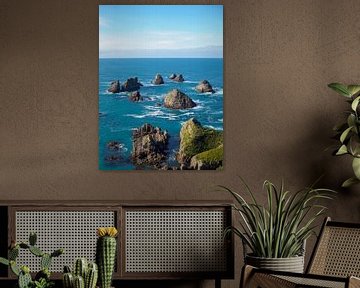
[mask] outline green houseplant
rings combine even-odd
[[[327,189],[304,188],[294,193],[285,190],[282,182],[280,189],[268,180],[264,181],[264,186],[267,196],[267,201],[266,205],[261,205],[256,199],[254,194],[246,183],[242,180],[246,191],[252,201],[247,201],[238,193],[224,186],[219,186],[230,193],[235,199],[235,203],[233,207],[238,213],[240,217],[239,227],[234,226],[226,228],[225,235],[231,232],[240,237],[243,242],[244,247],[248,247],[251,253],[244,255],[246,264],[262,268],[295,272],[303,272],[304,262],[304,246],[305,242],[314,232],[316,226],[315,222],[324,212],[326,207],[318,204],[318,200],[325,199],[331,199],[334,191]]]
[[[359,104],[360,100],[360,85],[346,85],[339,83],[332,83],[327,86],[332,89],[342,96],[346,97],[347,102],[350,104],[350,110],[346,112],[347,118],[345,122],[338,125],[334,127],[334,131],[336,131],[336,137],[339,141],[339,145],[334,152],[334,155],[338,156],[345,155],[350,155],[352,158],[352,165],[354,176],[346,180],[342,185],[344,187],[348,187],[354,184],[360,183],[360,108]]]

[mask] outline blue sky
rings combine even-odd
[[[99,58],[166,58],[188,57],[223,58],[223,5],[99,5]]]

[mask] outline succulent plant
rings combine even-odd
[[[95,288],[97,283],[98,275],[98,269],[97,264],[92,262],[88,263],[87,259],[83,258],[78,258],[74,264],[74,271],[72,274],[70,267],[66,266],[64,267],[63,280],[63,288]]]
[[[45,253],[38,247],[36,246],[37,238],[36,233],[30,233],[29,239],[29,243],[22,242],[18,243],[12,241],[8,253],[8,259],[0,257],[0,263],[5,265],[10,266],[11,271],[18,277],[18,284],[19,288],[47,288],[53,286],[53,282],[50,281],[50,271],[49,271],[52,260],[53,257],[57,257],[64,253],[64,249],[56,249],[52,254]],[[19,266],[16,262],[20,249],[27,250],[34,255],[41,258],[41,263],[40,261],[41,270],[36,274],[34,282],[30,274],[30,270],[28,266]]]
[[[99,270],[99,283],[101,288],[111,288],[112,277],[114,269],[116,254],[116,245],[117,247],[116,237],[118,233],[117,229],[114,227],[102,227],[97,229],[97,234],[99,238],[97,240],[96,255],[96,259]]]

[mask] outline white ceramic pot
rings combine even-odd
[[[272,270],[277,271],[295,272],[299,273],[303,273],[304,271],[304,256],[298,256],[286,258],[271,258],[255,257],[250,255],[246,255],[245,259],[245,263],[252,266],[259,268]]]

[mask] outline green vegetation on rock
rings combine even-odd
[[[202,152],[192,157],[190,167],[194,169],[200,170],[211,169],[218,169],[222,167],[223,155],[223,147],[222,143],[219,147]]]
[[[180,147],[178,155],[178,161],[183,164],[189,164],[192,157],[196,155],[206,159],[212,158],[213,160],[217,159],[222,158],[223,131],[218,131],[214,129],[203,127],[195,118],[191,118],[186,122],[183,125],[180,132]],[[196,154],[201,154],[206,151],[209,152],[202,155],[198,155]],[[207,151],[212,149],[217,151]],[[214,148],[219,148],[217,150]]]

